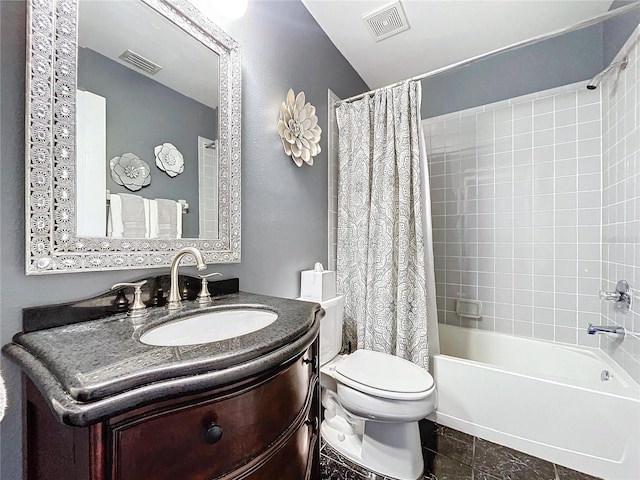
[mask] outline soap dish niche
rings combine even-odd
[[[456,314],[461,317],[475,319],[481,318],[482,306],[482,302],[477,300],[463,299],[456,299]]]

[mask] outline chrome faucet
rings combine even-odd
[[[175,310],[181,307],[182,303],[178,287],[178,267],[181,260],[185,255],[190,254],[196,259],[198,270],[203,270],[207,268],[202,253],[196,247],[184,247],[176,253],[171,263],[170,282],[170,289],[167,301],[167,308],[170,310]]]
[[[588,334],[592,335],[599,333],[609,333],[623,336],[625,335],[625,331],[624,327],[618,326],[601,326],[593,325],[589,322],[588,330]]]
[[[621,280],[617,282],[615,291],[608,291],[600,290],[600,297],[602,300],[614,302],[616,311],[626,315],[630,310],[632,298],[629,285],[626,280]]]

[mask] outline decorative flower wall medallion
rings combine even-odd
[[[137,191],[151,183],[150,168],[148,164],[132,153],[126,153],[119,157],[115,157],[110,160],[111,174],[112,179],[118,184],[123,186],[132,191]]]
[[[305,95],[302,91],[296,96],[291,88],[288,93],[286,101],[282,103],[280,110],[280,118],[277,126],[283,145],[285,153],[290,156],[298,167],[302,167],[303,161],[309,165],[313,165],[313,157],[322,152],[319,143],[322,131],[318,124],[318,119],[315,114],[316,108],[309,103],[305,103]]]
[[[165,143],[154,148],[156,159],[156,166],[161,170],[168,174],[170,177],[174,177],[184,172],[184,158],[180,151],[171,143]]]

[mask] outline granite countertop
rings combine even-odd
[[[3,347],[3,353],[17,363],[37,386],[58,418],[65,424],[82,427],[146,404],[180,394],[193,393],[232,383],[255,375],[286,362],[307,348],[316,338],[323,313],[319,304],[241,292],[215,298],[211,305],[202,308],[196,301],[185,301],[182,310],[171,314],[165,307],[150,308],[147,317],[133,319],[122,313],[105,318],[15,335],[12,343]],[[239,307],[247,307],[270,310],[278,314],[277,320],[265,328],[243,336],[216,342],[188,346],[164,347],[147,345],[139,342],[140,335],[154,326],[191,314]]]

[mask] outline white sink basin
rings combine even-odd
[[[157,346],[178,346],[193,345],[214,342],[245,335],[262,329],[273,323],[277,318],[277,314],[272,312],[258,309],[243,308],[209,312],[185,317],[153,328],[141,335],[140,341],[145,344]]]

